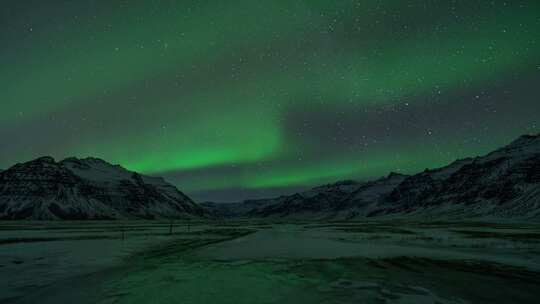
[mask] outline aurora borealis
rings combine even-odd
[[[273,195],[343,179],[371,179],[393,172],[411,173],[446,164],[458,158],[483,154],[507,143],[523,133],[538,133],[540,112],[540,1],[218,1],[5,1],[1,2],[0,23],[0,168],[48,154],[56,158],[94,156],[143,173],[162,176],[198,200],[230,201]]]

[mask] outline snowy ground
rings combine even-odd
[[[178,222],[170,235],[168,222],[74,222],[36,223],[0,222],[0,303],[328,303],[536,303],[540,294],[540,225],[508,223],[504,224],[471,223],[385,222],[321,223],[191,222],[188,230],[187,223]]]

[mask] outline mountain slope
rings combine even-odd
[[[540,135],[525,135],[504,147],[481,157],[458,160],[447,166],[409,176],[392,173],[387,177],[369,182],[344,181],[315,188],[309,191],[272,199],[258,200],[258,204],[248,201],[229,207],[223,216],[231,215],[251,217],[303,219],[346,219],[368,217],[410,216],[436,218],[460,218],[483,217],[512,218],[540,218]],[[210,204],[206,206],[218,213],[223,210]],[[234,212],[233,208],[240,211]]]
[[[112,165],[102,160],[94,158],[79,159],[75,158],[69,158],[59,162],[50,157],[42,157],[35,160],[16,165],[0,173],[0,219],[111,219],[134,218],[171,218],[201,216],[205,214],[204,209],[197,205],[189,198],[173,186],[167,183],[161,178],[149,177],[129,171],[117,165]]]
[[[384,201],[392,207],[381,208],[372,214],[419,213],[434,215],[475,216],[520,217],[537,217],[540,213],[540,196],[538,195],[540,188],[540,135],[521,137],[510,144],[485,156],[466,160],[456,169],[442,178],[437,178],[438,173],[450,170],[448,166],[438,170],[428,171],[418,174],[407,179],[390,194]]]

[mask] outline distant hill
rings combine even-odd
[[[206,203],[205,207],[215,214],[224,217],[249,217],[283,219],[303,219],[336,220],[383,217],[415,217],[444,219],[481,218],[525,218],[540,219],[540,135],[525,135],[506,146],[481,157],[458,160],[447,166],[438,169],[428,170],[411,176],[392,173],[385,177],[370,182],[343,181],[314,188],[308,191],[271,199],[251,200],[229,205]]]
[[[145,176],[125,169],[118,165],[112,165],[100,159],[94,158],[77,159],[70,158],[57,162],[52,157],[42,157],[25,163],[19,164],[0,172],[0,219],[30,219],[43,220],[66,219],[118,219],[141,218],[147,219],[164,218],[181,218],[205,216],[205,210],[196,204],[187,196],[161,178]]]

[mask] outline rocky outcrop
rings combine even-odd
[[[35,160],[16,165],[0,173],[0,219],[38,219],[42,220],[57,219],[110,219],[143,218],[147,219],[162,218],[199,217],[205,215],[204,210],[172,185],[159,178],[145,176],[95,158],[78,159],[70,158],[57,162],[52,157],[42,157]]]

